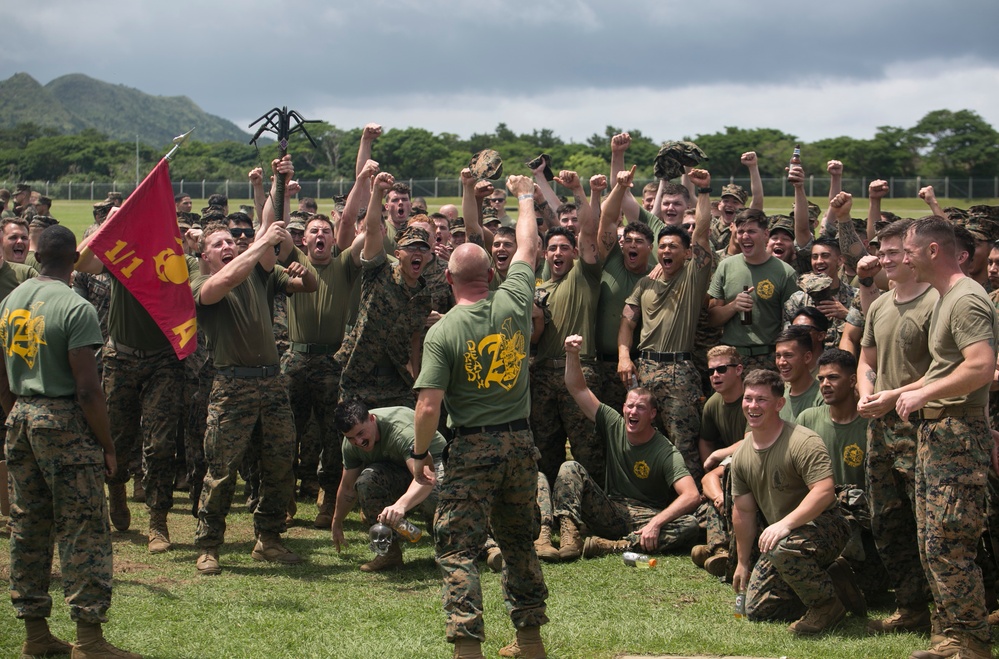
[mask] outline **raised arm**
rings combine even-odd
[[[362,258],[367,261],[371,261],[384,251],[384,243],[381,229],[383,200],[386,193],[391,189],[395,182],[394,177],[385,171],[376,175],[373,181],[365,217],[365,230],[364,245],[362,251]]]
[[[631,143],[631,139],[629,133],[622,133],[613,136],[611,140],[611,162],[610,181],[618,181],[618,173],[625,170],[624,155]],[[622,199],[622,204],[620,211],[623,211],[626,219],[630,222],[638,220],[639,214],[639,204],[630,191],[627,196]]]
[[[749,208],[764,211],[764,193],[761,175],[760,174],[757,154],[753,151],[742,154],[740,162],[748,168],[750,175],[752,200]]]
[[[841,252],[846,260],[847,267],[855,272],[859,261],[862,257],[867,255],[867,251],[857,233],[850,215],[852,207],[852,194],[840,191],[830,202],[829,215],[835,217],[838,228],[837,234]]]
[[[538,237],[536,220],[534,208],[534,198],[537,187],[529,177],[513,175],[508,177],[506,186],[509,193],[518,199],[518,217],[515,230],[517,241],[517,248],[511,262],[522,261],[526,262],[534,270],[538,248]]]
[[[371,159],[372,147],[373,142],[382,134],[382,126],[375,123],[369,123],[364,126],[355,163],[355,179],[360,174],[367,161]]]
[[[889,186],[886,181],[878,179],[871,182],[868,190],[869,205],[867,219],[867,236],[869,241],[875,238],[877,224],[881,219],[882,208],[881,207],[881,201],[889,192]]]
[[[705,258],[710,265],[711,259],[710,231],[711,217],[711,203],[710,192],[698,192],[696,196],[695,227],[692,236],[692,244],[701,248],[699,253],[695,246],[694,252],[697,266],[702,267],[705,263]],[[692,184],[699,189],[711,189],[711,174],[705,169],[693,169],[687,174]]]
[[[282,159],[272,159],[271,164],[273,176],[283,176],[285,180],[284,208],[282,217],[287,218],[290,212],[290,202],[292,195],[289,190],[294,174],[294,168],[291,155],[287,154]],[[260,216],[260,232],[264,233],[275,220],[275,215],[273,207],[273,195],[267,195]],[[293,243],[289,233],[287,240],[279,245],[278,261],[284,262],[291,254]]]
[[[205,281],[200,291],[200,302],[204,305],[212,305],[222,300],[226,294],[245,280],[259,262],[267,269],[272,269],[275,257],[273,247],[290,237],[282,222],[274,222],[241,254],[237,256]]]
[[[598,241],[603,242],[606,228],[601,210],[601,205],[603,193],[608,188],[608,180],[606,176],[602,174],[597,174],[590,177],[590,198],[589,202],[591,213],[598,225]],[[611,244],[607,249],[608,252],[617,238],[616,228],[618,224],[616,218],[609,218],[610,228],[613,235]]]
[[[842,191],[842,185],[843,165],[841,161],[835,160],[829,160],[827,163],[827,171],[830,177],[830,181],[829,200],[835,197],[838,193]]]
[[[918,195],[928,206],[931,213],[941,217],[946,217],[935,196],[934,190],[932,186],[925,186],[919,190]]]
[[[601,255],[597,242],[597,224],[585,197],[585,192],[577,172],[563,169],[555,179],[556,182],[572,191],[575,199],[578,211],[579,231],[577,242],[580,258],[585,263],[593,264],[603,259],[605,255]]]
[[[487,246],[484,239],[485,235],[482,225],[482,206],[484,201],[494,190],[494,186],[488,181],[483,180],[475,182],[473,190],[473,198],[476,211],[465,215],[464,219],[466,231],[466,242],[470,242],[483,246],[487,249],[491,246],[491,232],[489,235],[489,245]],[[464,182],[464,172],[467,171],[471,174],[470,168],[462,171]],[[463,209],[465,205],[465,196],[463,196]]]
[[[268,195],[264,189],[263,180],[263,168],[257,167],[248,172],[248,179],[251,185],[253,201],[256,217],[262,221],[264,206]]]
[[[788,168],[788,180],[794,188],[794,228],[795,232],[794,243],[794,248],[804,248],[812,241],[813,237],[810,226],[808,211],[808,200],[804,188],[805,174],[803,168],[799,165],[794,165]]]
[[[365,163],[357,177],[348,195],[337,227],[336,244],[340,251],[346,251],[351,245],[356,235],[356,219],[361,208],[362,200],[370,196],[371,181],[379,172],[378,162],[369,159]]]
[[[591,422],[595,421],[596,415],[600,402],[587,385],[583,374],[579,355],[583,339],[580,335],[571,335],[566,338],[564,343],[566,352],[565,375],[565,381],[567,389],[583,413]]]

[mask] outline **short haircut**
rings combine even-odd
[[[750,222],[755,222],[765,232],[769,232],[769,224],[766,216],[764,212],[760,210],[751,208],[747,208],[738,212],[733,220],[737,228]]]
[[[408,184],[400,181],[396,181],[393,185],[388,193],[395,193],[399,195],[404,195],[408,197],[411,195],[411,190]]]
[[[552,238],[559,236],[565,237],[574,249],[577,245],[576,237],[568,228],[557,226],[549,229],[546,233],[544,239],[544,246],[546,250]]]
[[[496,196],[501,195],[504,200],[507,196],[507,195],[506,191],[500,188],[495,188],[494,191],[488,196],[492,197]]]
[[[245,213],[241,211],[236,211],[226,216],[226,220],[231,223],[246,224],[252,227],[253,225],[251,218]]]
[[[657,398],[652,392],[652,391],[644,387],[635,387],[626,393],[634,393],[639,396],[644,397],[648,399],[653,410],[658,414],[659,408]]]
[[[42,195],[38,199],[36,203],[47,206],[51,206],[52,200],[50,197]]]
[[[56,268],[70,268],[76,259],[76,238],[71,230],[61,225],[54,225],[45,229],[40,236],[37,243],[37,259],[44,266],[52,266]]]
[[[914,220],[908,230],[908,233],[922,240],[929,242],[935,242],[943,248],[950,247],[955,248],[955,238],[954,225],[947,219],[935,215],[931,215]]]
[[[228,206],[229,201],[227,196],[219,193],[217,193],[209,196],[206,203],[210,206],[218,206],[223,207]]]
[[[812,351],[813,347],[810,330],[805,327],[791,325],[780,332],[775,339],[775,344],[786,343],[790,342],[796,344],[803,351],[808,352]]]
[[[708,361],[717,358],[726,357],[731,363],[742,364],[742,356],[735,347],[724,345],[718,345],[709,349],[706,356]]]
[[[976,241],[974,236],[964,226],[958,225],[953,226],[953,234],[955,242],[955,247],[967,252],[969,261],[974,258],[976,250]]]
[[[829,348],[822,353],[818,361],[818,366],[830,364],[837,365],[845,372],[852,374],[856,374],[857,366],[857,359],[852,353],[836,348]]]
[[[838,240],[829,236],[823,235],[813,241],[813,247],[818,246],[824,246],[836,252],[836,254],[841,254],[841,249]]]
[[[668,196],[681,196],[689,204],[691,201],[689,190],[685,186],[670,182],[666,182],[663,187],[663,197]]]
[[[351,398],[337,405],[333,414],[333,419],[336,429],[342,434],[346,433],[359,423],[366,421],[371,414],[366,404],[360,398]]]
[[[566,202],[559,205],[556,210],[556,218],[560,219],[562,215],[574,211],[578,211],[578,206],[574,203],[570,202]]]
[[[516,244],[517,241],[516,232],[513,227],[501,226],[496,230],[494,234],[494,238],[504,237],[510,239]]]
[[[903,239],[908,229],[912,224],[913,219],[904,218],[892,222],[877,232],[877,237],[882,243],[885,239],[894,238]]]
[[[435,224],[438,220],[442,220],[449,223],[448,217],[443,214],[438,212],[433,212],[435,213],[430,214],[429,217]]]
[[[629,222],[624,228],[623,235],[627,236],[630,233],[637,233],[642,235],[651,246],[655,240],[652,230],[647,224],[640,222]]]
[[[691,240],[690,236],[682,226],[670,225],[665,225],[659,232],[656,242],[658,244],[665,236],[677,236],[681,241],[684,247],[688,250],[691,246]]]
[[[792,318],[792,323],[799,316],[806,316],[818,331],[824,332],[828,331],[830,324],[829,319],[820,311],[816,307],[810,306],[805,306],[797,311]]]
[[[647,184],[643,187],[642,194],[643,197],[651,192],[652,194],[656,194],[658,191],[658,181],[654,181]]]
[[[305,197],[300,200],[300,205],[310,212],[314,213],[318,211],[318,207],[317,203],[315,199],[311,197]]]
[[[784,383],[780,376],[777,372],[767,369],[753,369],[744,377],[743,384],[745,388],[756,386],[768,387],[775,396],[779,397],[783,397],[785,388]]]
[[[29,229],[29,224],[23,217],[9,217],[0,220],[0,234],[4,231],[7,226],[12,224],[20,227],[27,232]]]
[[[208,239],[213,234],[222,231],[231,234],[229,227],[227,222],[216,221],[212,221],[205,226],[198,246],[199,253],[203,254],[205,251]]]
[[[175,204],[180,203],[183,199],[187,198],[191,198],[191,195],[190,195],[186,193],[177,193],[179,194],[175,195],[174,200]]]
[[[331,231],[334,231],[334,225],[330,217],[324,214],[316,213],[307,219],[306,224],[306,230],[310,224],[316,221],[318,221],[326,224],[330,227]]]

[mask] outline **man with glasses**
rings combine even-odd
[[[496,188],[486,198],[486,202],[489,208],[493,209],[496,213],[501,226],[511,227],[515,227],[515,222],[506,212],[505,204],[506,198],[506,191]]]

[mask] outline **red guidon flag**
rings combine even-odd
[[[120,207],[93,235],[87,246],[103,263],[108,271],[141,303],[171,343],[178,358],[183,359],[196,350],[196,312],[188,275],[188,269],[177,219],[167,159],[162,159]]]

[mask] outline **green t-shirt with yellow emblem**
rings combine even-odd
[[[852,422],[844,424],[837,423],[832,420],[829,407],[825,405],[804,410],[796,419],[795,424],[811,429],[821,437],[829,452],[836,485],[854,485],[865,488],[865,452],[867,444],[867,429],[870,421],[858,415]]]

